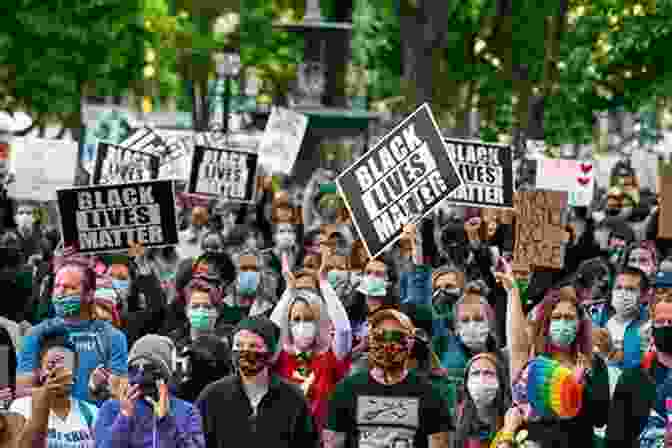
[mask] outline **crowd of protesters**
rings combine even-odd
[[[256,205],[218,204],[184,194],[176,206],[180,224],[180,245],[158,249],[133,244],[127,254],[84,256],[61,244],[57,228],[40,222],[39,205],[2,196],[0,246],[0,353],[7,368],[0,393],[6,411],[0,414],[0,448],[233,448],[238,447],[413,448],[667,446],[672,418],[672,255],[668,242],[658,238],[658,197],[639,186],[637,175],[626,160],[615,165],[608,188],[599,191],[592,206],[570,209],[563,269],[552,271],[511,266],[516,212],[444,206],[416,225],[405,225],[401,239],[383,255],[371,260],[332,184],[336,173],[319,169],[303,190],[261,176]]]

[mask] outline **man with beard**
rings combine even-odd
[[[419,448],[447,448],[450,444],[450,432],[454,431],[454,426],[446,403],[432,385],[408,367],[413,345],[413,340],[416,330],[412,322],[406,315],[390,308],[379,311],[370,319],[369,344],[369,368],[345,379],[336,388],[330,400],[328,420],[323,436],[325,448],[375,446],[395,436],[413,440],[412,446]]]
[[[296,447],[317,448],[320,439],[315,431],[306,400],[299,389],[279,379],[271,370],[272,362],[280,336],[280,329],[271,321],[264,317],[247,318],[240,322],[234,333],[233,358],[236,370],[234,374],[209,385],[201,394],[196,403],[202,416],[207,448],[265,447],[284,448]]]

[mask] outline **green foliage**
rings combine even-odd
[[[142,55],[141,40],[145,35],[140,18],[142,14],[140,0],[22,0],[4,3],[0,7],[0,65],[3,69],[0,81],[0,96],[3,106],[24,108],[40,116],[67,115],[77,111],[81,90],[84,85],[96,85],[105,90],[123,90],[141,73]]]

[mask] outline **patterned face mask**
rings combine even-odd
[[[369,336],[369,350],[368,354],[370,365],[386,370],[393,370],[403,368],[410,356],[410,339],[408,335],[402,331],[396,330],[374,329]]]

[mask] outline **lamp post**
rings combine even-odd
[[[223,131],[228,137],[229,131],[229,119],[230,111],[231,89],[231,80],[239,75],[241,67],[240,55],[236,53],[229,53],[219,52],[215,54],[216,72],[219,79],[224,78],[225,82],[225,88],[223,100]]]

